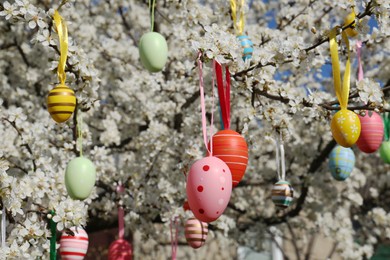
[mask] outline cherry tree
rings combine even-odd
[[[339,108],[333,89],[329,49],[329,30],[338,25],[341,31],[356,25],[358,36],[350,38],[353,66],[348,108],[358,113],[368,109],[383,113],[390,111],[386,99],[390,88],[389,29],[390,0],[324,1],[313,0],[287,1],[249,1],[245,6],[245,32],[254,44],[253,58],[243,61],[242,48],[233,27],[229,1],[198,1],[186,0],[156,1],[154,29],[166,38],[169,50],[168,60],[162,72],[149,73],[139,61],[138,46],[141,36],[150,30],[148,1],[86,1],[8,0],[0,4],[0,105],[0,132],[3,139],[0,151],[0,204],[7,219],[5,248],[0,251],[0,259],[31,259],[48,255],[50,232],[47,215],[53,210],[58,232],[81,225],[91,232],[118,225],[115,209],[120,202],[124,206],[127,231],[139,231],[146,239],[159,241],[161,226],[168,230],[172,216],[178,216],[182,224],[192,213],[184,210],[186,174],[192,163],[205,155],[201,126],[197,56],[200,51],[204,69],[207,111],[211,111],[213,59],[230,68],[232,87],[231,95],[232,127],[244,136],[249,146],[250,159],[244,178],[232,192],[232,197],[224,214],[210,225],[210,236],[222,237],[231,245],[245,245],[260,250],[267,239],[277,236],[293,241],[297,258],[310,257],[312,242],[319,232],[333,241],[334,247],[327,257],[336,252],[346,259],[370,257],[378,245],[390,238],[389,166],[383,163],[377,154],[367,155],[354,148],[356,164],[350,178],[343,182],[333,181],[327,166],[327,156],[335,145],[329,126],[331,117]],[[58,84],[57,71],[60,48],[52,17],[57,8],[68,24],[69,49],[66,67],[67,85],[75,91],[77,105],[73,117],[65,123],[58,124],[52,120],[47,110],[46,98],[49,91]],[[84,201],[70,199],[64,181],[65,168],[70,160],[80,155],[80,138],[83,145],[83,154],[96,165],[97,181],[90,197]],[[287,178],[295,190],[294,202],[287,210],[277,210],[270,199],[272,187],[277,180],[274,139],[280,136],[285,146]],[[363,41],[362,57],[365,74],[364,80],[357,82],[355,41]],[[343,22],[352,9],[357,13],[356,24]],[[340,46],[341,65],[345,63],[346,46]],[[117,185],[124,185],[125,193],[118,196]],[[213,127],[220,130],[221,126],[217,119]]]

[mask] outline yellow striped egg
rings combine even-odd
[[[47,102],[48,110],[51,116],[56,122],[61,123],[67,121],[71,116],[75,109],[76,103],[76,98],[73,90],[65,85],[58,85],[50,91],[47,98]]]
[[[331,121],[331,128],[332,134],[337,143],[342,146],[347,148],[351,146],[356,143],[360,135],[361,130],[361,126],[360,121],[356,113],[346,109],[342,109],[336,113],[333,117]]]

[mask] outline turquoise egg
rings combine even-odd
[[[69,162],[66,169],[65,176],[65,183],[68,194],[72,199],[79,200],[83,200],[88,198],[95,184],[96,176],[96,170],[94,164],[88,159],[84,157],[77,157]]]
[[[249,37],[245,35],[237,36],[237,37],[240,41],[241,45],[244,49],[242,58],[243,58],[244,62],[245,61],[252,58],[253,50],[253,44]]]
[[[346,148],[339,145],[337,145],[331,152],[329,156],[329,167],[333,178],[339,181],[343,181],[349,177],[354,167],[355,163],[355,157],[354,153],[351,148]]]
[[[168,57],[168,46],[166,41],[164,37],[160,34],[156,32],[150,32],[143,35],[140,40],[139,45],[139,53],[141,62],[145,68],[151,72],[157,72],[161,71],[164,67]]]

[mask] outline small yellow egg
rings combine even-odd
[[[47,98],[47,102],[48,110],[51,116],[56,122],[61,123],[66,121],[70,118],[73,113],[75,109],[76,103],[76,98],[73,90],[65,85],[58,85],[50,91]]]
[[[350,24],[355,21],[356,16],[354,12],[352,12],[345,18],[344,22],[344,26],[348,26]],[[346,32],[348,36],[353,37],[359,34],[355,28],[356,24],[355,22],[351,27],[348,28],[344,31]]]
[[[358,139],[360,135],[361,129],[360,121],[356,113],[346,109],[342,109],[337,112],[334,116],[331,121],[331,128],[332,134],[334,138],[338,144],[344,147],[350,147],[355,144]]]

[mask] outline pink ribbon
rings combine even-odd
[[[223,72],[221,64],[214,60],[213,63],[215,71],[215,73],[217,81],[218,92],[221,110],[224,129],[230,129],[230,73],[228,67],[225,67],[225,82],[223,79]]]
[[[208,152],[209,156],[212,156],[213,152],[212,143],[212,127],[213,123],[214,105],[214,91],[212,91],[212,104],[211,121],[211,125],[209,130],[210,138],[210,147],[208,144],[207,131],[207,127],[205,103],[204,91],[203,72],[203,65],[201,59],[201,55],[202,55],[200,51],[198,55],[199,78],[200,95],[201,103],[202,125],[203,137],[205,146]],[[212,84],[212,90],[214,87],[214,74],[216,73],[213,73]]]
[[[362,43],[361,41],[357,41],[356,44],[357,51],[358,63],[358,81],[361,81],[363,78],[364,77],[363,72],[362,64],[361,59],[361,53]]]
[[[118,225],[119,235],[119,239],[123,239],[124,237],[124,210],[122,206],[120,206],[122,205],[118,206]],[[118,185],[117,190],[118,195],[124,191],[124,187],[122,185]]]
[[[170,221],[170,226],[171,244],[172,256],[172,260],[176,260],[177,255],[178,237],[179,226],[178,225],[178,221],[177,217],[174,217],[172,221],[172,218]],[[175,229],[175,237],[173,237],[173,229]]]

